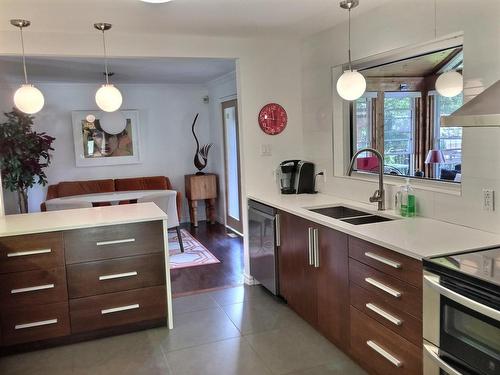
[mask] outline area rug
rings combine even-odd
[[[181,253],[180,246],[177,237],[177,233],[174,231],[168,231],[169,250],[170,258],[170,268],[175,269],[199,266],[209,264],[220,263],[220,261],[205,247],[197,240],[185,229],[181,229],[181,233],[183,241],[184,253]]]

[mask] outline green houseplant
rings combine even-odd
[[[55,138],[50,136],[45,133],[37,133],[32,128],[34,117],[25,114],[14,108],[11,112],[4,113],[8,121],[0,124],[0,162],[3,186],[6,189],[13,192],[17,192],[19,209],[21,213],[28,213],[28,189],[32,187],[36,184],[46,185],[47,179],[44,169],[50,164],[51,160],[50,151],[53,151],[52,144]]]

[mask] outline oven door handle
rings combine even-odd
[[[441,285],[439,281],[440,280],[439,276],[435,275],[428,274],[424,276],[424,282],[430,287],[434,289],[444,296],[468,308],[493,319],[500,322],[500,312],[490,307],[475,301],[471,299],[453,291]]]
[[[444,361],[439,357],[439,349],[433,345],[428,343],[424,342],[423,346],[424,348],[424,353],[441,369],[447,373],[451,375],[464,375],[450,366]]]

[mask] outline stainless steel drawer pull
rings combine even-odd
[[[401,367],[403,363],[402,362],[402,361],[398,359],[376,343],[372,340],[368,340],[366,343],[367,345],[379,354],[386,359],[396,367]]]
[[[376,280],[372,278],[368,277],[369,278],[365,278],[365,282],[366,282],[379,289],[393,296],[393,297],[400,298],[402,293],[398,291]]]
[[[391,267],[398,269],[402,268],[402,267],[401,263],[399,263],[381,256],[377,254],[370,252],[366,252],[363,254],[367,257],[375,260]]]
[[[137,309],[141,306],[138,304],[134,304],[130,305],[118,307],[107,309],[101,310],[101,314],[103,315],[113,313],[129,310]]]
[[[58,319],[48,319],[50,320],[39,321],[30,323],[15,325],[15,330],[30,328],[47,325],[54,324],[58,323]]]
[[[392,323],[398,326],[402,325],[403,321],[402,320],[387,312],[372,303],[368,303],[364,306],[370,310],[381,316]]]
[[[313,266],[314,264],[314,257],[313,250],[314,244],[313,233],[313,229],[314,228],[310,227],[308,229],[308,260],[309,266]]]
[[[319,250],[319,230],[315,228],[314,230],[313,228],[313,240],[314,260],[314,266],[315,268],[319,268],[320,267]]]
[[[56,286],[53,284],[44,284],[46,285],[42,285],[36,286],[23,288],[13,289],[11,290],[11,294],[15,294],[29,292],[41,290],[50,289],[54,288]]]
[[[130,277],[139,275],[137,271],[131,271],[133,272],[129,272],[116,274],[105,275],[99,276],[99,279],[100,281],[105,280],[116,279]]]
[[[276,242],[276,246],[281,246],[281,233],[280,220],[280,216],[281,215],[277,214],[275,216],[275,230]]]
[[[11,253],[7,253],[7,257],[17,257],[24,256],[37,255],[42,254],[51,253],[51,249],[40,249],[38,250],[22,251]]]
[[[127,238],[129,239],[115,240],[106,241],[96,242],[97,247],[98,246],[102,246],[116,244],[124,243],[135,242],[135,238]]]

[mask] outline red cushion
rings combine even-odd
[[[79,195],[99,193],[107,192],[111,192],[115,191],[114,187],[114,183],[112,179],[106,179],[104,180],[76,181],[60,182],[57,186],[57,192],[58,197],[62,197]]]
[[[169,179],[163,176],[154,176],[152,177],[143,177],[135,178],[115,179],[115,190],[118,191],[141,190],[164,190],[171,189],[171,185]]]

